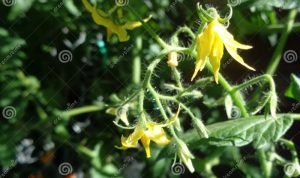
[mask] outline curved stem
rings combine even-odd
[[[164,120],[168,121],[170,119],[167,116],[167,115],[163,107],[160,99],[157,93],[151,85],[150,83],[148,86],[148,88],[150,92],[154,98],[164,119]],[[179,139],[175,132],[174,127],[172,125],[168,127],[170,128],[169,129],[171,134],[176,140]]]
[[[275,84],[273,79],[270,74],[266,74],[262,75],[247,81],[237,86],[233,87],[232,91],[230,91],[234,93],[249,86],[259,82],[262,80],[264,80],[268,81],[270,85],[270,89],[271,91],[275,91]]]

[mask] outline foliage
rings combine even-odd
[[[193,176],[212,177],[297,177],[300,173],[300,167],[298,159],[298,143],[293,143],[297,138],[297,123],[300,118],[299,109],[300,93],[298,49],[298,43],[300,27],[297,16],[300,6],[298,0],[270,0],[187,1],[182,0],[124,1],[86,0],[81,1],[69,0],[3,0],[0,9],[0,63],[1,108],[0,165],[3,169],[0,177],[28,177],[32,178],[49,177],[90,177],[94,178],[111,177],[189,177]],[[244,67],[255,68],[256,72],[251,71]],[[250,50],[241,52],[237,48]],[[236,41],[243,42],[250,45],[241,44]],[[191,81],[194,72],[196,78]]]

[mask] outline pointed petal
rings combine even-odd
[[[167,138],[166,133],[165,133],[163,128],[153,123],[149,123],[147,127],[148,129],[149,130],[145,131],[145,135],[157,144],[162,145],[166,145],[170,143],[170,140]]]
[[[149,158],[151,157],[150,144],[150,140],[147,136],[143,135],[145,136],[142,136],[141,141],[145,150],[146,154],[146,157]]]
[[[122,136],[121,141],[122,146],[128,148],[132,148],[137,147],[138,143],[138,140],[141,139],[141,138],[144,134],[144,129],[139,126],[137,126],[132,134],[130,135],[126,138]]]
[[[233,35],[228,32],[227,30],[222,24],[218,23],[214,28],[214,30],[220,37],[222,39],[223,43],[236,48],[245,49],[250,49],[253,47],[249,45],[245,45],[238,42],[234,40],[234,39]]]
[[[126,22],[123,26],[124,29],[133,30],[133,29],[141,26],[142,24],[142,23],[138,21],[133,21],[135,22]],[[145,23],[149,21],[150,20],[152,16],[150,14],[150,16],[142,20],[145,22]]]
[[[104,111],[108,114],[116,116],[117,112],[117,109],[113,107],[111,107],[105,110],[107,111]]]
[[[209,57],[209,59],[213,69],[214,77],[217,84],[218,82],[218,76],[221,63],[221,61],[223,54],[223,44],[222,39],[218,36],[215,37],[215,42],[214,42],[212,51]]]
[[[110,25],[111,27],[112,21],[111,23],[110,19],[105,18],[100,15],[99,14],[96,6],[93,6],[92,11],[92,17],[94,21],[96,24],[104,26],[108,28]]]
[[[87,1],[89,0],[82,0],[82,2],[87,10],[90,12],[92,12],[93,8],[92,5]]]
[[[127,33],[126,29],[125,29],[121,26],[116,25],[114,22],[107,18],[102,17],[98,12],[100,10],[97,10],[96,6],[94,6],[92,12],[92,17],[95,23],[102,26],[106,27],[108,30],[109,28],[108,37],[111,37],[112,33],[113,33],[117,34],[118,38],[119,38],[120,42],[128,41],[129,39],[129,37]],[[105,12],[100,11],[103,13]]]
[[[162,127],[166,127],[172,125],[178,118],[180,111],[180,104],[175,115],[169,119],[166,123],[162,124],[157,124],[157,126]]]
[[[111,30],[107,28],[107,41],[109,41],[112,35],[112,31]]]
[[[202,71],[205,65],[206,61],[206,59],[209,55],[211,51],[214,40],[215,35],[213,29],[214,26],[216,22],[212,21],[207,27],[202,34],[199,34],[197,38],[197,56],[195,70],[191,79],[191,81],[195,78],[198,72],[198,71]]]
[[[231,56],[238,62],[249,69],[255,71],[255,69],[247,64],[246,64],[242,58],[238,53],[237,55],[237,49],[233,47],[226,44],[224,44],[226,49]]]

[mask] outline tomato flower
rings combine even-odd
[[[225,26],[218,21],[218,18],[216,18],[211,22],[210,22],[204,31],[197,36],[197,56],[195,70],[191,79],[192,81],[197,74],[199,70],[202,71],[205,65],[207,59],[208,57],[213,69],[214,77],[217,84],[218,82],[218,75],[223,54],[223,50],[224,46],[230,55],[238,62],[249,69],[255,71],[255,69],[245,63],[242,57],[237,53],[237,49],[251,49],[252,46],[242,44],[234,40],[234,37],[227,30]]]
[[[151,121],[149,121],[144,124],[141,122],[136,126],[132,134],[130,134],[127,138],[123,136],[121,138],[121,145],[123,146],[118,147],[117,145],[116,148],[120,149],[125,150],[129,148],[136,148],[138,145],[138,141],[141,140],[141,142],[144,148],[146,153],[146,157],[149,158],[151,157],[150,144],[151,140],[152,141],[159,145],[163,146],[169,144],[171,141],[167,136],[163,128],[169,126],[175,122],[178,117],[179,113],[179,108],[175,116],[170,119],[167,123],[163,124],[156,123]]]
[[[95,23],[102,26],[106,27],[107,31],[107,40],[108,42],[114,32],[118,37],[119,41],[122,42],[128,41],[130,37],[129,36],[127,32],[127,30],[132,30],[142,25],[142,23],[137,21],[131,22],[126,22],[125,24],[121,25],[116,24],[110,17],[110,15],[99,9],[98,9],[96,5],[92,6],[88,1],[89,0],[82,0],[83,3],[86,9],[90,12]],[[145,22],[149,21],[151,17],[150,15],[149,17],[143,20]]]

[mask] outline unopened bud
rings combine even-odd
[[[177,52],[170,52],[168,55],[168,59],[167,63],[169,67],[174,68],[178,66],[178,62],[177,58],[178,60],[178,56]]]

